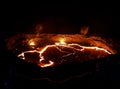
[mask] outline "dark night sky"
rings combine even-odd
[[[119,35],[116,29],[114,29],[114,25],[112,24],[116,24],[114,22],[113,8],[81,8],[81,7],[77,5],[67,4],[43,4],[36,8],[32,8],[16,7],[8,8],[5,10],[3,11],[6,12],[2,15],[4,15],[4,30],[2,30],[3,36],[7,33],[7,36],[21,32],[25,32],[29,33],[36,32],[32,29],[37,25],[35,24],[42,24],[43,28],[42,33],[79,33],[82,26],[89,26],[89,34],[98,34],[98,35],[111,37],[112,36],[114,37]]]

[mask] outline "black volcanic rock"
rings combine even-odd
[[[34,63],[38,63],[39,61],[39,53],[36,52],[32,53],[28,52],[30,53],[24,53],[25,57],[25,59],[27,62]]]

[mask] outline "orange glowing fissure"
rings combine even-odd
[[[46,46],[41,50],[36,50],[38,49],[34,50],[25,51],[18,55],[18,57],[24,60],[26,59],[24,55],[26,53],[32,53],[36,52],[39,53],[39,61],[38,65],[41,67],[45,67],[54,66],[55,64],[55,62],[51,60],[47,60],[49,61],[46,63],[42,62],[46,60],[43,55],[43,54],[47,49],[51,47],[55,47],[57,49],[61,52],[63,52],[63,50],[61,50],[58,46],[62,47],[63,49],[65,47],[70,48],[74,50],[77,50],[79,52],[84,51],[86,49],[100,51],[102,51],[109,55],[110,54],[112,53],[107,50],[103,48],[95,47],[97,46],[92,47],[88,46],[82,46],[76,43],[68,44],[65,42],[65,39],[60,39],[60,42],[56,42],[56,43],[52,45],[48,45]],[[66,57],[72,54],[75,54],[73,53],[69,53],[65,55],[62,57]],[[31,44],[33,45],[32,42]],[[73,47],[76,46],[78,47]]]

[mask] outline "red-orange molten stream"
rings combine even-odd
[[[56,43],[52,45],[48,45],[43,48],[42,50],[33,50],[22,52],[22,53],[18,55],[18,57],[25,60],[26,59],[25,57],[25,53],[35,53],[35,52],[39,54],[39,62],[37,64],[41,67],[47,67],[56,65],[61,63],[72,57],[75,57],[72,59],[76,59],[74,60],[78,59],[80,61],[84,59],[92,59],[101,58],[111,54],[112,53],[107,50],[103,48],[96,47],[94,46],[95,47],[82,46],[76,43],[69,44],[65,43],[65,40],[63,39],[61,39],[60,42]]]

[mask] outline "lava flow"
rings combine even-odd
[[[61,39],[60,42],[58,42],[52,45],[48,45],[46,46],[41,50],[35,49],[37,50],[32,50],[23,52],[17,56],[20,58],[26,60],[26,57],[28,61],[29,60],[33,60],[28,62],[31,62],[36,61],[33,63],[37,63],[40,67],[46,67],[58,65],[66,62],[72,61],[75,62],[73,61],[81,62],[89,60],[92,60],[105,57],[106,56],[111,54],[112,53],[107,50],[106,49],[93,46],[92,47],[90,46],[82,46],[79,44],[75,43],[67,44],[65,41],[65,39]],[[35,56],[34,59],[30,59],[32,58],[30,57],[34,55]],[[28,57],[27,58],[26,54],[31,55],[31,56]],[[39,54],[37,55],[34,54]]]

